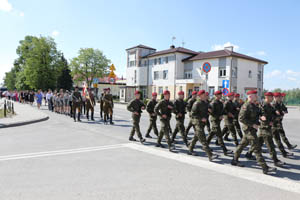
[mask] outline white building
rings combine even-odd
[[[169,90],[171,94],[171,99],[176,98],[177,92],[181,90],[185,92],[186,97],[190,95],[194,90],[206,89],[212,96],[215,90],[223,90],[223,86],[234,92],[240,93],[243,98],[248,90],[257,89],[260,96],[263,90],[263,78],[264,66],[268,62],[242,54],[233,51],[233,47],[225,48],[224,50],[208,52],[197,52],[181,47],[176,48],[172,45],[168,50],[156,51],[156,49],[142,45],[139,45],[131,48],[126,49],[127,53],[127,84],[128,88],[138,89],[142,91],[145,98],[151,97],[151,92],[156,92],[161,95],[164,90]],[[203,70],[203,63],[209,63],[211,67],[210,73],[206,74]],[[224,84],[223,80],[229,81]]]

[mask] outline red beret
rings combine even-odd
[[[237,93],[236,92],[235,97],[240,97],[240,95],[241,94]]]
[[[184,95],[184,92],[183,91],[179,91],[178,94],[179,95]]]
[[[230,92],[230,94],[229,92],[227,96],[229,97],[230,96],[234,96],[236,94],[234,92]]]
[[[107,88],[107,90],[110,90],[110,88]]]
[[[169,95],[171,93],[167,90],[166,89],[163,93],[163,95]]]
[[[281,96],[284,97],[286,96],[286,93],[281,93]]]
[[[152,96],[157,96],[157,94],[158,93],[154,92],[153,91]]]
[[[257,94],[257,91],[255,90],[250,90],[252,91],[248,91],[247,94],[247,95],[256,94]]]
[[[273,93],[271,92],[267,92],[263,95],[266,96],[273,96]]]
[[[198,93],[198,95],[200,95],[205,94],[205,90],[200,90]]]
[[[134,94],[136,95],[141,93],[140,92],[139,90],[138,90],[136,90]]]
[[[197,95],[197,91],[193,91],[192,94],[193,95]]]
[[[218,95],[222,94],[222,92],[218,90],[219,91],[214,92],[214,95]]]
[[[208,92],[204,93],[207,95],[205,96],[209,96],[209,93]]]
[[[277,97],[281,97],[281,93],[280,92],[276,92],[272,94],[274,95],[272,96]]]

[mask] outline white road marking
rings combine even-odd
[[[22,154],[10,155],[4,156],[0,156],[0,161],[4,161],[15,160],[33,158],[50,156],[63,155],[71,154],[88,152],[105,150],[112,149],[121,148],[126,147],[125,144],[117,144],[115,145],[99,146],[83,148],[71,149],[58,150],[54,151],[39,152]]]
[[[230,166],[223,165],[203,160],[186,155],[174,153],[170,153],[170,152],[149,147],[132,143],[128,143],[124,145],[131,149],[137,150],[143,152],[169,159],[175,160],[183,163],[188,164],[206,169],[216,171],[217,173],[221,173],[239,178],[248,180],[266,185],[273,187],[291,192],[300,193],[300,183],[299,183],[281,178],[275,177],[254,172],[244,169],[238,167]]]

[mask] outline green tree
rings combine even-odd
[[[100,50],[91,48],[81,48],[79,51],[79,55],[71,60],[71,65],[70,63],[72,74],[73,76],[76,81],[85,81],[90,88],[94,78],[96,78],[103,77],[106,73],[107,75],[108,66],[110,62],[110,60],[106,58],[106,56]]]
[[[73,86],[73,82],[70,69],[69,68],[67,60],[65,59],[63,55],[61,57],[61,64],[62,66],[60,71],[59,74],[57,81],[57,88],[61,88],[67,90],[71,90],[72,86]]]

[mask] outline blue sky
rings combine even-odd
[[[68,59],[76,57],[79,49],[89,47],[100,49],[115,64],[118,76],[125,75],[126,55],[125,49],[142,43],[160,50],[169,48],[172,36],[176,36],[175,45],[180,46],[185,42],[184,47],[197,51],[209,51],[221,48],[228,43],[234,45],[236,51],[268,61],[269,63],[265,68],[265,88],[271,89],[280,87],[286,89],[300,87],[300,25],[300,1],[294,0],[279,1],[269,0],[228,0],[224,1],[212,0],[187,0],[183,1],[165,0],[118,0],[84,0],[0,0],[0,83],[5,72],[9,71],[16,56],[15,51],[19,41],[27,35],[40,35],[53,37],[57,43],[58,49],[62,51]]]

